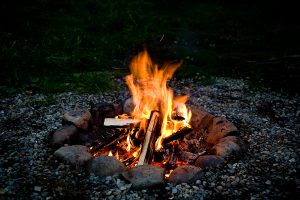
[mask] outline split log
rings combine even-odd
[[[104,121],[104,126],[122,127],[130,127],[132,125],[138,124],[139,122],[139,120],[133,119],[128,119],[130,118],[126,119],[112,118],[105,118]]]
[[[160,125],[160,113],[157,111],[152,111],[149,122],[144,140],[143,146],[142,147],[140,156],[138,161],[138,165],[150,164],[152,162],[154,147],[155,149],[155,143],[158,136]]]

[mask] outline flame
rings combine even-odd
[[[126,82],[132,95],[134,105],[135,105],[134,109],[131,115],[134,119],[138,119],[140,122],[140,130],[146,131],[147,120],[150,118],[151,111],[155,110],[159,110],[161,114],[161,134],[155,145],[156,150],[162,149],[162,139],[175,133],[183,126],[189,126],[189,121],[191,117],[191,111],[186,108],[185,103],[187,100],[187,96],[180,96],[174,98],[173,91],[167,87],[167,81],[172,78],[175,71],[180,67],[181,63],[177,64],[169,64],[165,65],[160,68],[155,64],[153,64],[147,51],[145,50],[132,59],[130,67],[131,74],[125,77]],[[184,119],[180,121],[173,119],[174,113],[179,115]]]
[[[117,150],[115,157],[116,157],[116,159],[120,160],[119,154]]]
[[[109,151],[108,156],[113,156],[113,155],[112,151]]]
[[[127,146],[126,151],[128,151],[129,152],[131,148],[130,138],[130,134],[128,134],[126,141],[127,142]]]
[[[170,170],[168,174],[167,172],[165,175],[166,178],[169,178],[170,175],[173,171],[174,170]]]

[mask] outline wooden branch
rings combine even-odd
[[[149,122],[144,140],[143,146],[142,147],[140,156],[138,161],[138,165],[150,164],[152,162],[154,147],[155,149],[155,143],[158,136],[159,129],[160,125],[160,113],[157,111],[152,111]]]
[[[112,118],[105,118],[104,121],[104,126],[122,127],[130,127],[132,125],[137,124],[141,121],[134,119],[128,119],[130,118],[126,119]]]
[[[98,145],[91,150],[91,152],[92,154],[99,151],[102,152],[106,152],[110,151],[113,147],[112,146],[117,144],[119,142],[127,139],[127,134],[121,134],[123,135],[118,135],[117,138],[116,138],[108,144],[106,145],[102,144]]]
[[[191,132],[194,129],[187,127],[185,127],[181,129],[175,133],[163,139],[162,144],[164,145],[174,140],[178,139]]]

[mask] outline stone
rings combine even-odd
[[[178,192],[177,188],[172,188],[172,193],[175,194]]]
[[[210,144],[214,145],[215,144],[222,138],[230,134],[236,134],[238,130],[237,130],[236,126],[225,118],[223,117],[214,117],[211,123],[208,127],[208,134],[206,140],[207,143]]]
[[[124,164],[114,157],[113,156],[101,155],[101,156],[91,159],[88,165],[88,171],[93,174],[99,176],[111,176],[117,173],[119,173],[123,172],[126,168]]]
[[[181,166],[176,168],[170,175],[168,179],[168,182],[176,184],[183,183],[187,183],[195,181],[201,177],[202,173],[202,169],[198,167],[190,165],[184,165],[186,166]]]
[[[218,192],[219,190],[219,192],[223,190],[223,187],[222,186],[217,186],[216,188]]]
[[[40,186],[34,186],[34,191],[41,192],[42,191],[42,187]]]
[[[242,150],[245,150],[245,145],[244,143],[239,137],[235,136],[228,136],[219,140],[219,142],[215,145],[213,147],[210,152],[213,154],[218,155],[216,156],[226,157],[234,153],[237,154]]]
[[[88,149],[86,146],[78,145],[73,145],[71,146],[64,146],[55,151],[54,155],[68,162],[73,165],[78,166],[82,166],[88,161],[91,159],[91,155],[88,151]]]
[[[160,167],[151,165],[138,165],[122,173],[121,175],[127,180],[131,183],[133,188],[140,189],[149,187],[162,184],[164,183],[164,169]]]
[[[190,123],[192,127],[195,131],[201,131],[203,129],[207,128],[212,120],[214,116],[209,113],[202,108],[203,107],[190,106],[191,112],[192,112],[192,116],[190,122]]]
[[[196,160],[194,165],[203,169],[209,168],[213,168],[220,167],[225,161],[222,157],[214,155],[203,155],[205,156],[201,156]]]
[[[271,181],[269,180],[268,180],[264,183],[267,185],[271,185]]]
[[[92,124],[97,127],[102,127],[104,123],[104,119],[107,118],[114,118],[115,116],[123,114],[122,110],[122,105],[120,104],[105,103],[101,103],[93,104],[92,102],[90,111],[92,118]]]
[[[65,122],[74,124],[77,127],[82,129],[87,130],[89,126],[91,117],[91,113],[88,111],[82,110],[78,110],[76,111],[72,111],[68,112],[63,115],[63,121]]]
[[[129,98],[124,102],[123,109],[124,114],[130,115],[132,111],[133,111],[135,106],[133,102],[133,99],[131,98]]]
[[[78,131],[78,129],[73,125],[64,125],[56,130],[53,135],[52,140],[52,145],[58,147],[62,146],[66,143],[70,143],[71,138],[75,136]]]

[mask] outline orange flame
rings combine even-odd
[[[157,141],[155,147],[158,151],[162,146],[162,139],[173,134],[174,133],[184,126],[189,126],[188,124],[191,117],[191,113],[184,104],[187,100],[187,96],[174,97],[171,89],[167,87],[167,81],[172,78],[174,72],[178,69],[181,64],[168,64],[163,66],[159,69],[157,65],[152,63],[147,51],[145,50],[136,56],[132,61],[130,66],[131,74],[125,77],[125,79],[131,93],[135,107],[131,115],[135,119],[140,120],[140,129],[146,131],[147,119],[150,118],[151,111],[155,110],[159,110],[161,114],[161,134]],[[174,120],[173,117],[174,113],[180,114],[184,120],[180,121]]]

